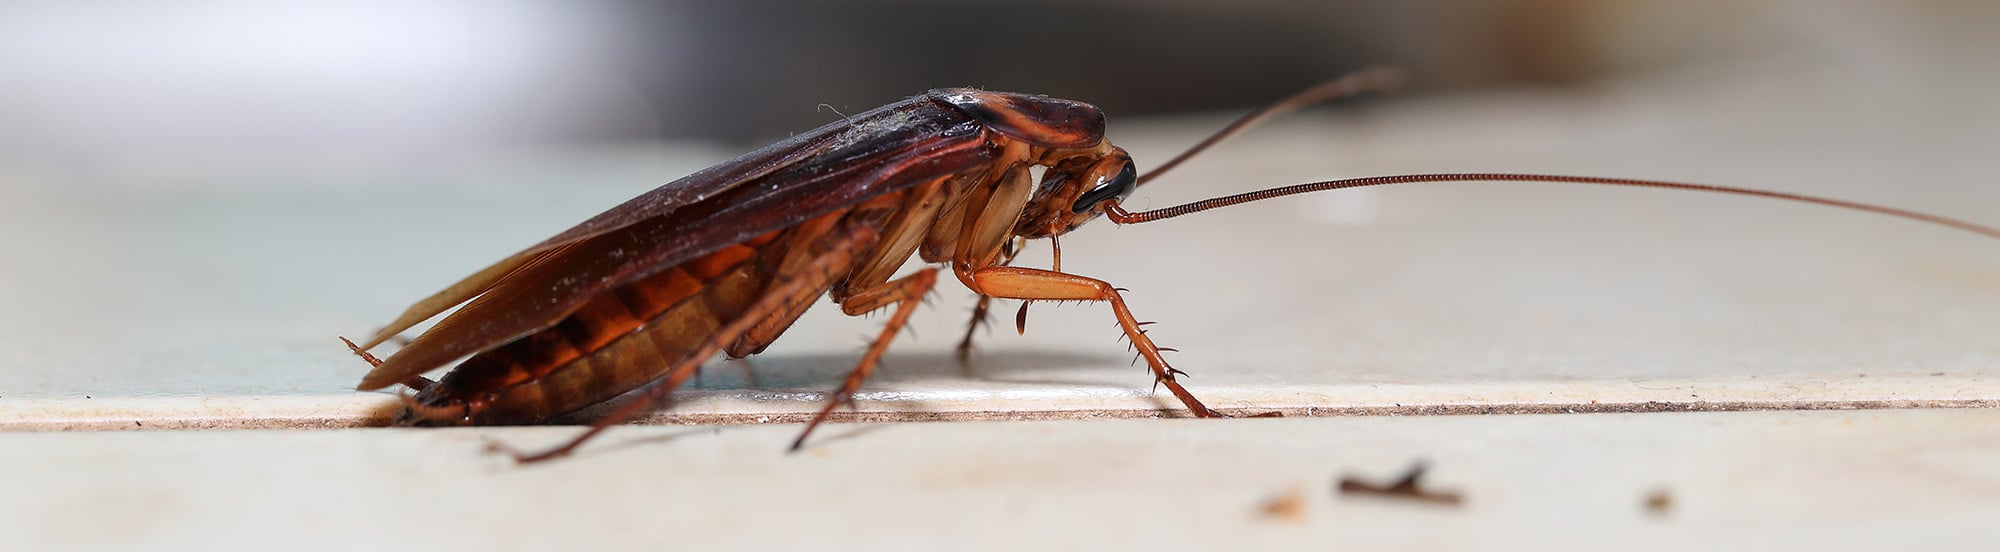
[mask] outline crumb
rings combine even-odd
[[[1387,485],[1375,483],[1352,476],[1344,476],[1337,481],[1336,494],[1354,494],[1413,500],[1443,505],[1456,506],[1463,504],[1463,496],[1457,492],[1429,490],[1422,488],[1420,480],[1429,467],[1423,462],[1417,462],[1399,479]]]
[[[1260,506],[1258,510],[1261,515],[1266,518],[1292,522],[1300,522],[1304,521],[1306,507],[1304,494],[1301,487],[1295,485],[1288,490],[1266,499]]]
[[[1664,517],[1671,512],[1673,505],[1673,498],[1667,489],[1656,489],[1647,494],[1643,503],[1647,512],[1655,517]]]

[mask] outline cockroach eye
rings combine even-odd
[[[1102,181],[1095,187],[1081,195],[1072,207],[1073,213],[1081,214],[1093,208],[1099,203],[1114,198],[1122,201],[1130,196],[1136,187],[1136,168],[1132,162],[1127,161],[1119,172],[1110,178]]]

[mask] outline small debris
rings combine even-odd
[[[1673,507],[1673,497],[1667,489],[1656,489],[1647,494],[1643,503],[1646,512],[1655,517],[1664,517],[1670,514]]]
[[[1464,498],[1458,492],[1429,490],[1422,488],[1421,479],[1428,468],[1427,463],[1419,461],[1414,464],[1401,478],[1387,485],[1378,484],[1349,475],[1340,478],[1336,486],[1336,494],[1355,494],[1412,500],[1442,505],[1457,506],[1462,504]]]
[[[1305,520],[1306,500],[1302,487],[1296,485],[1288,490],[1266,499],[1259,507],[1259,514],[1266,518],[1291,522],[1301,522]]]

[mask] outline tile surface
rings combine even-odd
[[[1291,414],[1280,420],[1107,420],[1172,413],[1174,406],[1127,357],[1103,307],[1036,304],[1023,337],[1005,328],[983,336],[977,364],[960,368],[949,355],[970,300],[947,288],[864,389],[860,419],[1043,418],[997,422],[829,425],[802,454],[781,454],[798,425],[622,426],[566,461],[523,468],[480,452],[487,441],[541,447],[576,434],[572,427],[427,430],[38,432],[44,429],[339,428],[380,423],[395,397],[349,391],[365,369],[332,338],[368,333],[418,297],[649,187],[727,157],[709,145],[677,153],[604,151],[575,156],[536,154],[412,170],[236,172],[73,182],[58,175],[0,175],[0,244],[0,430],[0,525],[8,549],[205,548],[382,549],[845,545],[893,549],[1067,547],[1265,548],[1323,543],[1361,548],[1638,547],[1946,548],[1988,542],[1999,506],[2000,242],[1882,217],[1742,198],[1504,183],[1331,193],[1135,227],[1089,226],[1064,239],[1064,268],[1123,286],[1198,394],[1218,407]],[[1521,171],[1665,178],[1828,195],[1998,223],[2000,110],[1978,75],[1933,80],[1759,68],[1659,76],[1572,91],[1412,97],[1302,116],[1261,129],[1137,193],[1131,204],[1146,207],[1329,177],[1416,172]],[[846,372],[877,323],[819,309],[752,361],[715,364],[662,421],[753,422],[795,420]],[[1429,482],[1468,497],[1459,510],[1332,495],[1339,474],[1389,478],[1419,459],[1436,466]],[[1112,114],[1113,137],[1147,166],[1227,121],[1225,116],[1132,121]],[[1265,504],[1295,495],[1296,514],[1269,517]],[[1543,413],[1517,416],[1406,416],[1402,414]],[[1048,248],[1036,245],[1024,262],[1044,266]]]
[[[1129,420],[836,425],[804,453],[782,454],[796,426],[628,426],[562,462],[525,467],[479,452],[487,440],[534,447],[574,435],[575,428],[81,433],[0,433],[0,512],[11,548],[379,550],[827,547],[893,550],[1058,548],[1264,549],[1309,544],[1360,549],[1626,548],[1648,550],[1790,547],[1796,549],[1975,548],[1991,542],[1991,520],[2000,514],[2000,410],[1300,418],[1247,420]],[[1426,485],[1462,494],[1461,508],[1332,493],[1336,477],[1389,479],[1419,459],[1430,463]],[[1295,496],[1294,514],[1266,515],[1267,502]]]

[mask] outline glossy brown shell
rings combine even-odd
[[[969,171],[992,163],[997,147],[986,138],[985,125],[961,103],[947,103],[928,93],[841,120],[690,175],[643,194],[487,268],[410,308],[363,347],[370,347],[458,304],[466,304],[390,357],[362,380],[360,390],[381,389],[466,356],[490,350],[551,327],[609,290],[710,253],[886,193],[899,191],[940,176]]]
[[[1100,109],[1085,103],[1037,95],[957,88],[932,90],[929,95],[937,100],[957,107],[991,130],[1039,146],[1056,149],[1072,149],[1094,147],[1104,139],[1105,117]]]

